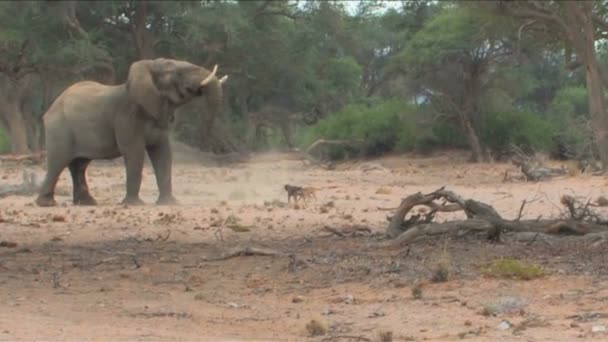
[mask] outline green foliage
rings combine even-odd
[[[591,133],[587,125],[589,116],[588,112],[587,90],[582,86],[567,86],[559,90],[550,105],[546,117],[552,122],[556,129],[556,134],[555,139],[559,145],[563,147],[568,157],[589,157],[591,153]]]
[[[11,151],[11,146],[10,141],[8,137],[8,135],[6,131],[0,127],[0,154],[7,153]]]
[[[407,65],[424,65],[441,63],[443,59],[447,58],[456,54],[466,53],[476,46],[480,22],[465,8],[453,8],[455,9],[445,10],[431,20],[415,35],[408,45],[402,57]]]
[[[225,139],[240,144],[249,144],[244,137],[252,133],[245,116],[269,104],[281,106],[288,113],[305,113],[321,120],[311,127],[298,127],[299,143],[306,146],[319,138],[352,140],[363,139],[362,148],[333,148],[328,152],[335,158],[350,155],[376,155],[389,151],[429,152],[436,149],[467,147],[461,116],[469,118],[484,147],[499,154],[513,143],[525,148],[554,149],[556,144],[567,146],[572,156],[590,152],[589,120],[583,69],[566,72],[561,41],[539,43],[528,26],[521,30],[522,23],[505,16],[495,16],[479,2],[405,1],[389,8],[381,1],[362,1],[353,13],[341,1],[212,1],[180,2],[146,1],[146,6],[140,7],[133,1],[78,1],[75,13],[65,11],[68,2],[0,1],[0,64],[6,72],[30,69],[41,73],[40,78],[62,88],[76,79],[96,77],[100,69],[112,67],[118,83],[124,81],[129,65],[140,56],[141,37],[151,46],[152,56],[182,59],[208,67],[218,64],[220,75],[230,74],[229,82],[225,86],[225,115],[219,119]],[[198,146],[202,140],[200,127],[206,108],[199,103],[181,111],[175,132],[178,139]],[[271,122],[261,138],[248,148],[263,149],[286,145],[281,133]],[[42,82],[34,81],[30,90],[37,102],[29,102],[38,117],[44,109]],[[144,34],[138,38],[133,25],[139,8],[146,7]],[[608,59],[608,44],[598,44],[598,59],[605,64]],[[415,107],[405,102],[423,97],[424,103]],[[3,90],[10,97],[13,84],[6,84]],[[6,147],[5,140],[0,140],[0,149]],[[60,89],[52,89],[52,98]]]
[[[299,139],[301,146],[306,147],[319,138],[330,139],[359,140],[363,141],[361,153],[367,156],[371,156],[395,150],[405,151],[413,149],[416,139],[416,126],[413,106],[398,100],[389,100],[374,104],[353,104],[310,127]],[[345,153],[338,151],[329,152],[332,158],[344,157]]]
[[[434,123],[428,128],[424,130],[419,134],[415,143],[415,152],[426,154],[442,148],[465,148],[467,143],[466,139],[459,127],[451,123],[438,121]]]
[[[499,154],[508,151],[511,143],[525,149],[542,150],[547,150],[551,147],[554,130],[553,126],[547,121],[543,120],[538,114],[532,112],[512,110],[504,112],[487,113],[480,122],[480,126],[479,130],[482,141],[492,152]]]
[[[584,116],[588,115],[588,104],[586,87],[581,86],[572,86],[568,87],[565,87],[559,90],[551,103],[550,109],[548,114],[554,119],[561,121],[580,116]]]
[[[494,261],[482,269],[482,273],[487,276],[523,280],[529,280],[544,276],[546,272],[539,266],[534,264],[528,263],[513,259],[500,259]]]

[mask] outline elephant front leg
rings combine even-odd
[[[141,185],[144,157],[144,149],[143,143],[139,146],[132,147],[123,153],[126,169],[127,187],[126,185],[127,191],[125,199],[120,204],[131,205],[141,205],[145,203],[139,198],[139,193]]]
[[[44,180],[39,189],[39,193],[35,203],[39,206],[44,207],[55,206],[57,203],[54,198],[54,191],[60,175],[67,165],[69,160],[69,157],[63,155],[62,151],[57,148],[49,148],[47,152],[47,172]],[[47,141],[47,146],[51,145]]]
[[[159,194],[157,204],[165,205],[178,204],[178,202],[173,195],[172,190],[172,154],[168,138],[164,138],[162,142],[156,145],[147,146],[146,149],[155,173]]]

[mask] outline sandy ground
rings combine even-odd
[[[379,341],[382,332],[391,332],[394,341],[509,340],[539,341],[608,340],[608,300],[608,242],[588,244],[567,237],[554,244],[505,242],[493,245],[480,236],[421,239],[405,250],[387,251],[376,247],[387,224],[386,212],[377,208],[396,207],[402,197],[418,191],[427,192],[444,185],[463,196],[491,203],[506,218],[516,217],[523,199],[534,200],[524,211],[525,218],[550,217],[560,214],[559,196],[566,193],[591,199],[606,193],[606,178],[577,175],[540,183],[502,183],[504,170],[514,170],[507,164],[475,165],[466,163],[462,153],[446,153],[428,158],[397,156],[340,165],[333,171],[307,167],[287,154],[257,155],[247,163],[222,168],[198,163],[178,163],[174,168],[174,187],[180,206],[155,206],[156,184],[151,168],[146,165],[142,194],[147,206],[126,208],[117,204],[124,195],[124,172],[121,162],[93,162],[87,174],[99,207],[76,207],[71,205],[71,183],[67,170],[59,182],[58,208],[39,208],[33,205],[33,197],[7,197],[0,200],[0,240],[17,243],[12,247],[0,247],[0,340],[207,341]],[[482,275],[481,268],[501,256],[515,258],[542,265],[549,275],[529,281],[490,278]],[[318,187],[317,200],[299,208],[285,205],[286,197],[282,186],[286,183]],[[270,249],[294,256],[247,256],[212,260],[241,245]],[[358,225],[370,228],[373,234],[345,237],[330,235],[323,227],[344,228]],[[447,255],[449,262],[449,281],[442,283],[429,282],[434,265]],[[3,183],[20,183],[23,166],[1,165],[0,174]],[[324,335],[311,337],[305,327],[313,318],[328,329]],[[422,299],[412,298],[412,287],[422,282]],[[381,165],[383,169],[362,172],[363,164]],[[491,316],[481,314],[488,307],[496,308]],[[506,330],[499,327],[502,321],[510,322]],[[43,175],[42,168],[28,167]]]

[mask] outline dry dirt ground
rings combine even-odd
[[[466,163],[464,153],[445,153],[431,157],[394,156],[368,161],[384,168],[364,171],[363,162],[343,164],[331,171],[307,167],[287,154],[256,155],[250,162],[221,167],[198,163],[175,163],[174,187],[180,206],[155,206],[156,188],[150,165],[145,166],[142,194],[147,206],[129,208],[117,205],[124,194],[124,172],[120,162],[93,162],[87,174],[99,207],[74,207],[70,201],[71,184],[67,170],[59,182],[58,208],[39,208],[32,204],[34,197],[7,197],[0,200],[0,240],[17,244],[0,246],[0,340],[214,341],[379,341],[383,332],[391,332],[393,341],[508,340],[543,341],[608,340],[608,264],[608,242],[584,243],[569,237],[552,244],[507,242],[493,244],[478,236],[423,239],[400,251],[378,249],[390,212],[378,209],[397,206],[401,198],[418,191],[427,192],[444,185],[463,196],[491,203],[506,218],[516,217],[523,199],[536,199],[523,213],[528,218],[557,216],[560,212],[559,196],[567,193],[591,199],[606,193],[606,178],[579,175],[538,183],[502,183],[503,173],[513,167],[506,164],[475,165]],[[480,272],[489,262],[506,256],[541,265],[549,275],[530,281],[490,278]],[[301,208],[285,205],[286,197],[282,186],[287,183],[319,187],[316,200]],[[213,261],[239,245],[270,249],[286,254],[271,256],[240,256]],[[21,182],[22,165],[2,165],[0,175],[4,184]],[[440,284],[428,281],[439,259],[449,261],[449,280]],[[325,226],[338,229],[356,226],[368,227],[372,233],[341,237],[326,232]],[[324,335],[311,336],[305,326],[314,319],[327,329]],[[422,299],[413,298],[411,289],[421,283]],[[42,174],[40,167],[28,167]]]

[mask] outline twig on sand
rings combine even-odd
[[[336,335],[332,336],[326,337],[322,339],[323,342],[339,340],[345,339],[343,340],[346,340],[363,341],[368,342],[372,340],[368,338],[363,336],[351,335]]]
[[[245,256],[288,256],[289,254],[274,250],[270,249],[260,248],[247,246],[245,247],[238,247],[231,250],[218,257],[214,258],[208,258],[204,260],[209,261],[220,261],[229,259],[234,257]]]

